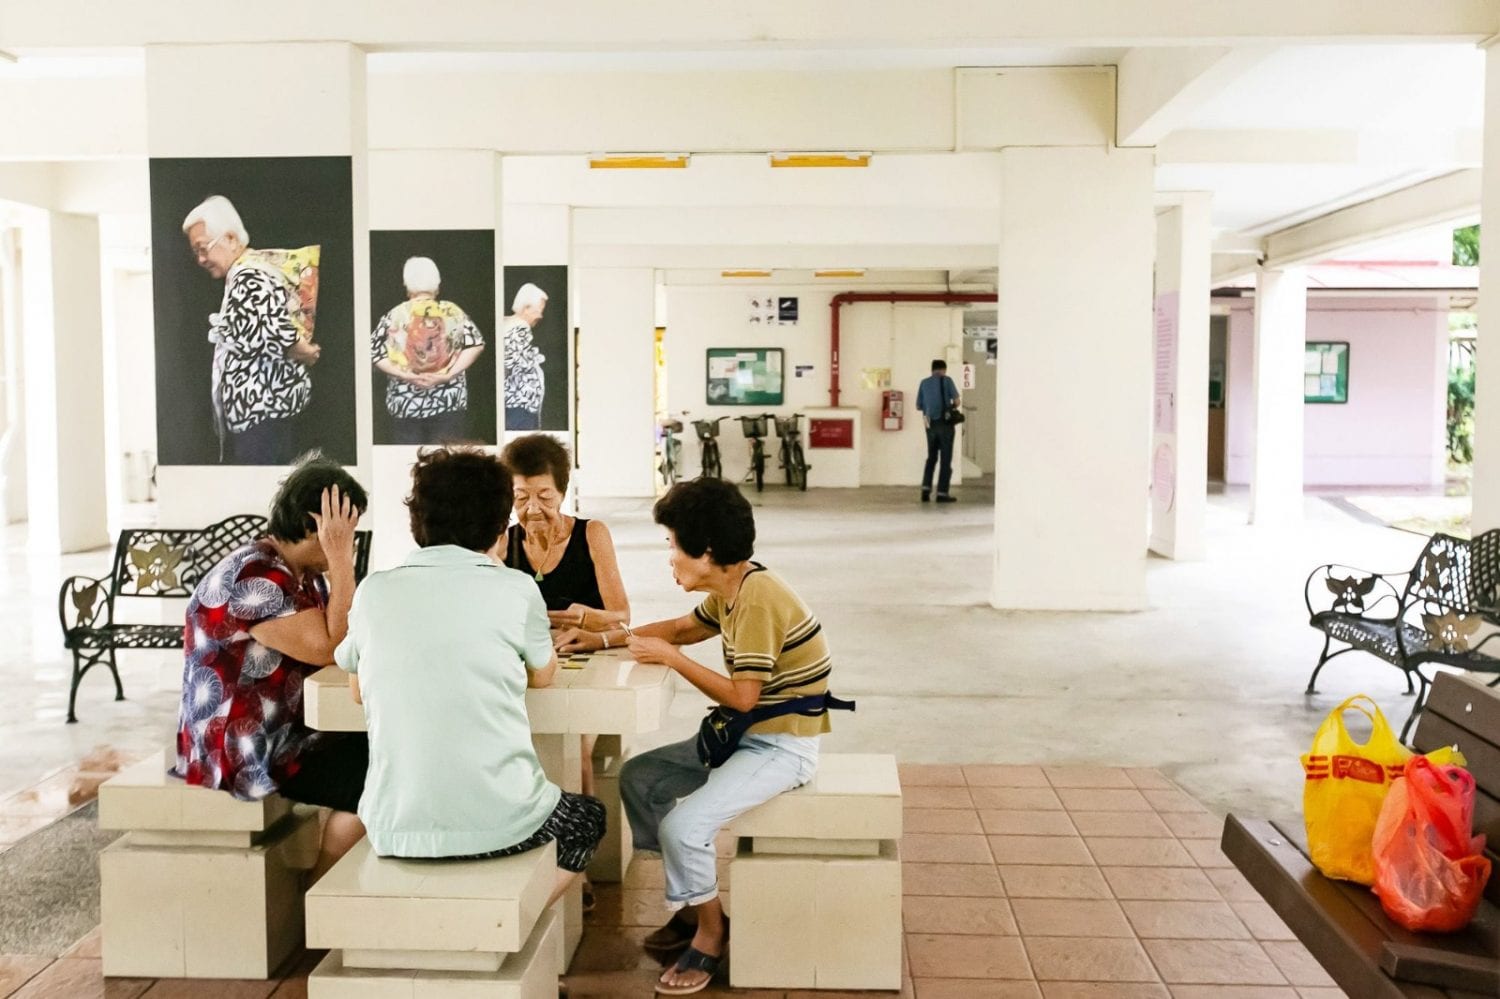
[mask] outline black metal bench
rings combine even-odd
[[[1500,845],[1500,694],[1469,677],[1444,672],[1437,676],[1414,739],[1414,748],[1424,753],[1445,745],[1456,745],[1465,755],[1478,787],[1474,827],[1488,836],[1488,855],[1495,868],[1475,922],[1464,932],[1452,935],[1412,934],[1389,921],[1369,888],[1323,877],[1310,862],[1302,821],[1276,822],[1228,816],[1221,845],[1226,855],[1348,995],[1360,999],[1492,999],[1500,993],[1500,857],[1495,852]]]
[[[266,534],[269,522],[260,515],[237,515],[200,529],[134,529],[121,532],[116,545],[111,571],[106,579],[75,575],[63,581],[59,596],[59,615],[66,649],[72,651],[73,663],[67,722],[76,722],[75,705],[77,691],[84,675],[95,665],[106,663],[114,678],[117,700],[125,699],[116,661],[117,649],[178,650],[185,644],[183,623],[159,624],[118,621],[116,601],[127,598],[189,598],[204,574],[233,550]],[[358,531],[355,540],[355,579],[364,579],[368,566],[371,541],[370,531]]]
[[[1306,694],[1313,694],[1319,673],[1330,660],[1351,651],[1364,651],[1404,671],[1408,694],[1417,693],[1415,704],[1400,734],[1403,741],[1423,709],[1431,679],[1422,667],[1442,665],[1496,676],[1491,685],[1500,684],[1500,658],[1483,650],[1500,632],[1479,633],[1482,627],[1500,622],[1500,529],[1483,533],[1471,541],[1442,534],[1432,535],[1410,572],[1381,574],[1337,564],[1320,566],[1311,573],[1304,588],[1310,625],[1325,634],[1323,649],[1308,682]],[[1345,646],[1333,651],[1335,641]]]

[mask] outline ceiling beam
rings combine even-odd
[[[1272,49],[1260,46],[1131,48],[1118,63],[1116,134],[1118,146],[1152,146],[1187,123],[1195,111],[1268,55]]]
[[[1281,268],[1312,263],[1346,248],[1367,244],[1440,224],[1456,224],[1478,215],[1480,202],[1480,170],[1462,170],[1366,201],[1269,235],[1264,238],[1266,268]]]
[[[1427,41],[1478,42],[1500,31],[1500,6],[1489,0],[1362,0],[1359,4],[1290,0],[1258,0],[1254,3],[1206,3],[1200,0],[1024,0],[979,4],[963,0],[933,0],[919,5],[903,0],[759,0],[756,4],[707,5],[698,0],[664,0],[648,4],[620,4],[614,0],[580,0],[562,5],[551,0],[430,0],[421,4],[369,3],[365,0],[328,0],[302,5],[295,18],[247,17],[237,5],[205,5],[195,0],[51,0],[6,4],[0,23],[0,49],[67,48],[161,44],[275,43],[289,40],[347,41],[379,49],[488,49],[508,51],[639,51],[896,48],[906,50],[1010,45],[1127,47],[1132,46]]]
[[[1456,169],[1477,167],[1481,161],[1482,131],[1473,129],[1389,132],[1346,129],[1207,129],[1177,131],[1163,138],[1157,146],[1157,165],[1351,166],[1358,165],[1449,167]]]

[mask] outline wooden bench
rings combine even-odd
[[[102,578],[75,575],[63,581],[59,595],[59,615],[66,649],[73,655],[67,722],[76,722],[76,693],[85,674],[96,665],[106,663],[115,680],[116,700],[125,699],[116,661],[117,649],[170,650],[184,647],[184,627],[181,619],[166,624],[123,621],[117,617],[117,601],[124,599],[189,599],[205,573],[235,549],[267,534],[268,520],[257,515],[237,515],[200,529],[134,529],[120,532],[109,576]],[[362,580],[367,572],[371,542],[370,531],[359,531],[355,541],[356,580]]]
[[[319,856],[319,823],[315,812],[294,812],[290,802],[274,795],[257,802],[239,801],[226,792],[191,786],[167,774],[167,753],[157,754],[121,772],[100,786],[99,827],[125,833],[100,853],[103,974],[147,978],[211,978],[268,979],[302,944],[302,880]]]
[[[1500,845],[1500,694],[1469,678],[1449,673],[1438,674],[1413,741],[1417,751],[1427,752],[1445,745],[1456,745],[1464,753],[1478,786],[1474,828],[1488,837],[1488,855],[1495,867],[1477,918],[1465,932],[1454,935],[1410,934],[1385,917],[1374,894],[1363,886],[1324,878],[1310,863],[1302,822],[1271,822],[1228,816],[1221,846],[1229,858],[1348,995],[1360,999],[1476,999],[1500,995],[1500,858],[1495,851]]]
[[[477,861],[417,861],[380,858],[363,839],[306,894],[307,947],[330,951],[308,978],[308,999],[385,999],[391,997],[517,999],[551,999],[557,992],[563,926],[559,907],[544,908],[556,875],[556,844],[510,857]]]
[[[1432,667],[1442,665],[1495,676],[1490,685],[1500,684],[1500,658],[1483,650],[1497,633],[1491,627],[1481,636],[1480,627],[1500,623],[1500,530],[1492,530],[1469,540],[1434,533],[1409,573],[1380,574],[1337,564],[1321,565],[1310,574],[1303,592],[1311,626],[1325,634],[1324,646],[1308,682],[1306,694],[1313,694],[1319,673],[1329,661],[1350,651],[1363,651],[1397,667],[1406,675],[1407,693],[1418,695],[1400,735],[1403,741],[1425,705]]]
[[[729,972],[732,987],[785,989],[900,990],[901,984],[902,924],[899,845],[902,829],[902,798],[895,758],[889,755],[823,754],[814,780],[738,817],[730,827],[740,844],[730,866],[733,941]]]

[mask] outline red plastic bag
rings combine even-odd
[[[1486,837],[1471,835],[1476,786],[1472,775],[1460,766],[1438,765],[1419,755],[1408,762],[1403,777],[1397,779],[1388,792],[1375,827],[1372,849],[1376,876],[1373,888],[1387,916],[1406,929],[1421,932],[1453,932],[1463,929],[1474,915],[1490,873],[1490,862],[1483,855]]]

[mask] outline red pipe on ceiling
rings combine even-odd
[[[892,292],[845,292],[834,295],[830,302],[831,317],[830,406],[836,409],[839,405],[840,387],[840,320],[841,308],[847,304],[872,302],[895,303],[901,302],[920,303],[938,303],[948,305],[993,303],[998,300],[996,294],[936,292],[932,293]]]

